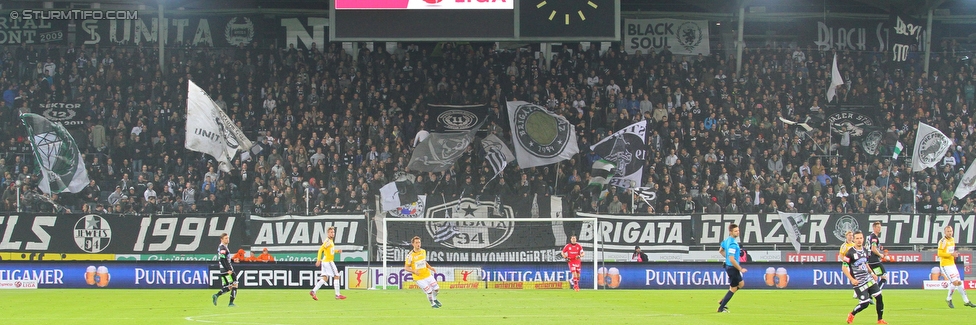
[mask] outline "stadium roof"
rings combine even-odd
[[[911,15],[921,16],[926,14],[929,8],[948,10],[949,15],[976,15],[976,1],[972,0],[621,0],[622,12],[677,12],[713,14],[717,13],[736,14],[740,3],[744,3],[747,10],[769,13],[800,13],[823,12],[866,14],[889,14],[892,8]],[[134,8],[142,5],[151,9],[162,1],[166,8],[203,9],[246,9],[250,8],[327,10],[329,2],[321,0],[239,0],[235,1],[223,0],[54,0],[55,8],[83,8],[93,3],[99,3],[103,9],[110,8]],[[6,0],[3,9],[27,8],[36,8],[40,6],[40,2],[33,0]]]

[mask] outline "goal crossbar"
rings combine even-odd
[[[569,218],[383,218],[382,226],[383,238],[383,257],[382,264],[383,272],[388,272],[388,259],[387,255],[388,249],[389,236],[388,227],[389,222],[455,222],[459,221],[470,222],[563,222],[567,221],[572,222],[592,222],[594,231],[598,228],[598,218],[575,217]],[[599,260],[598,256],[599,236],[594,236],[592,249],[591,253],[593,254],[592,281],[593,289],[598,289],[597,273]],[[387,286],[383,285],[384,291]]]

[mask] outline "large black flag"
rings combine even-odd
[[[425,125],[428,130],[435,132],[444,132],[472,130],[483,124],[488,116],[488,106],[483,104],[473,105],[442,105],[430,104],[428,107],[428,118]]]

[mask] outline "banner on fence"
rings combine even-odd
[[[230,247],[239,247],[244,243],[243,236],[245,235],[243,217],[236,215],[178,216],[127,216],[104,214],[65,214],[56,216],[41,214],[10,214],[5,216],[0,215],[0,251],[33,252],[58,252],[66,254],[85,253],[119,254],[166,253],[181,253],[214,254],[220,242],[220,234],[227,233],[231,238]]]
[[[265,217],[254,215],[250,216],[246,226],[252,239],[249,243],[252,250],[259,251],[266,247],[270,252],[317,252],[322,243],[327,239],[327,231],[329,227],[335,227],[336,231],[334,241],[338,249],[345,251],[363,251],[367,245],[367,227],[365,215],[359,214],[351,214],[347,215],[328,215],[306,216],[288,215],[272,217]]]
[[[640,246],[644,253],[670,253],[683,254],[688,253],[692,226],[692,215],[654,216],[599,215],[579,212],[578,216],[598,218],[598,224],[597,229],[592,229],[592,223],[584,223],[581,230],[573,233],[579,234],[579,239],[585,247],[596,237],[601,251],[612,259],[617,255],[623,254],[629,257],[635,250],[635,246]]]
[[[36,281],[38,288],[117,288],[198,289],[207,288],[210,284],[208,264],[202,263],[143,263],[104,261],[95,263],[85,262],[30,262],[0,263],[0,281]]]

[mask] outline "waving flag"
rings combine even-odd
[[[513,141],[515,145],[515,154],[518,161],[519,167],[523,169],[533,167],[552,164],[572,158],[579,150],[574,126],[564,117],[548,111],[544,107],[521,101],[510,101],[507,105],[512,131]]]
[[[939,130],[925,123],[919,122],[918,130],[916,136],[912,162],[912,172],[921,171],[934,166],[941,161],[952,144],[952,140]]]
[[[604,159],[613,162],[616,167],[615,173],[608,184],[624,188],[641,187],[642,171],[646,156],[646,146],[645,142],[647,121],[643,120],[625,127],[590,147],[595,153]]]
[[[40,169],[42,178],[38,186],[42,192],[48,194],[65,192],[78,193],[88,184],[89,179],[83,158],[74,139],[62,125],[56,124],[38,114],[27,113],[20,115],[22,122],[26,128],[36,161]]]
[[[844,84],[844,82],[838,67],[837,59],[837,55],[834,54],[831,77],[831,83],[827,91],[827,101],[828,103],[833,100],[836,96],[836,87]]]
[[[211,155],[218,161],[220,170],[227,172],[231,171],[230,162],[239,150],[250,150],[253,144],[234,123],[216,104],[204,90],[191,81],[188,81],[187,117],[186,130],[186,139],[185,148],[194,151]]]

